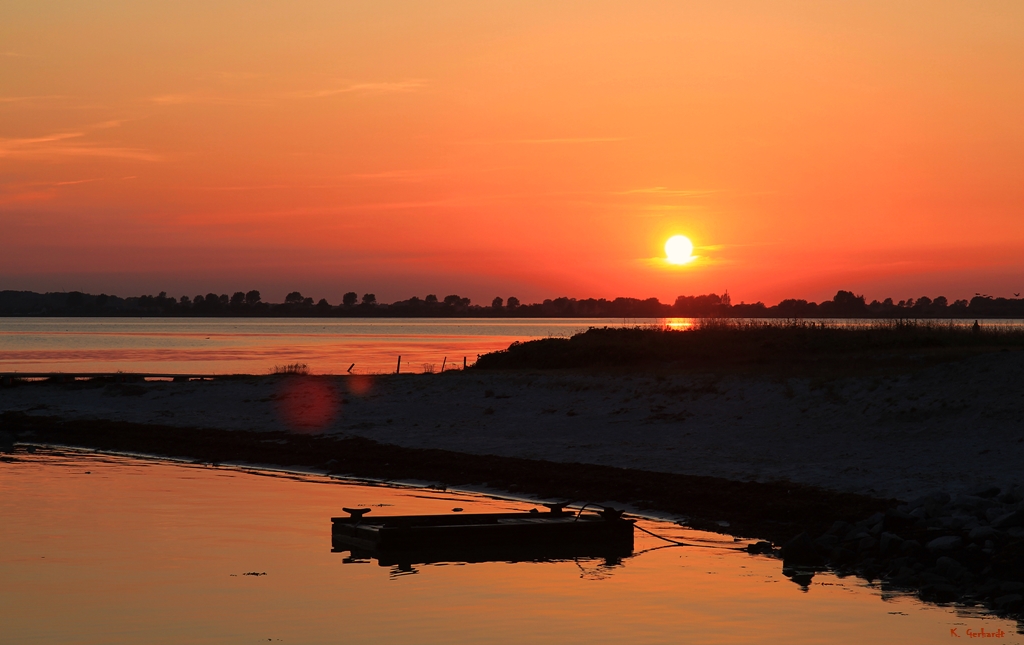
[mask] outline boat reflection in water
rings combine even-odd
[[[349,516],[332,518],[332,551],[351,553],[344,562],[364,562],[371,558],[384,567],[396,566],[399,571],[410,572],[415,564],[500,562],[532,562],[603,558],[606,566],[613,566],[633,553],[633,532],[635,520],[623,517],[622,511],[606,508],[596,511],[567,511],[564,504],[549,504],[547,512],[539,511],[502,513],[423,515],[366,517],[369,509],[344,509]]]

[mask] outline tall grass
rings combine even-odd
[[[271,373],[277,375],[283,375],[287,374],[294,375],[308,375],[310,371],[307,365],[303,363],[293,363],[295,364],[278,365],[274,367]]]
[[[692,328],[684,330],[648,327],[622,328],[593,328],[567,339],[545,339],[514,344],[506,350],[481,356],[477,368],[543,368],[608,367],[654,364],[712,368],[724,366],[791,365],[803,363],[832,364],[855,363],[880,364],[886,362],[954,359],[978,352],[1024,348],[1024,326],[974,327],[972,322],[942,322],[931,320],[878,320],[862,326],[851,326],[819,321],[709,318],[696,320]]]

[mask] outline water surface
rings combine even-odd
[[[317,476],[295,476],[89,454],[41,452],[0,462],[0,642],[37,643],[446,643],[935,643],[972,631],[1005,632],[999,643],[1024,643],[1012,622],[925,604],[906,596],[889,596],[859,580],[818,574],[806,591],[781,574],[779,561],[730,549],[743,545],[726,536],[691,531],[667,522],[642,521],[650,531],[710,547],[673,547],[638,531],[635,555],[611,567],[602,559],[533,563],[489,563],[416,566],[411,573],[367,563],[347,563],[345,554],[331,552],[330,518],[346,506],[372,506],[377,514],[445,513],[457,506],[468,512],[530,509],[533,504],[458,493],[367,485]]]

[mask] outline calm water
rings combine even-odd
[[[508,347],[512,342],[552,336],[566,337],[591,327],[651,324],[655,319],[378,319],[336,320],[292,319],[28,318],[0,318],[0,372],[110,372],[114,371],[205,374],[266,373],[278,365],[305,363],[313,373],[344,373],[354,363],[353,373],[393,372],[401,355],[404,371],[418,372],[462,366],[464,356],[471,364],[477,355]]]
[[[344,373],[354,364],[353,373],[393,373],[401,355],[403,372],[439,371],[443,368],[461,368],[464,358],[471,364],[477,355],[506,348],[513,342],[548,337],[566,337],[590,327],[652,325],[664,325],[679,329],[693,325],[693,319],[340,319],[83,318],[0,318],[0,372],[134,372],[216,374],[262,374],[277,366],[303,362],[314,373]],[[823,324],[842,326],[873,325],[878,321],[855,319],[832,319]],[[986,320],[984,326],[1020,327],[1020,320]],[[956,321],[967,326],[973,321]]]
[[[330,518],[346,506],[374,506],[375,512],[392,514],[446,512],[456,505],[470,512],[532,509],[531,504],[464,494],[364,485],[316,476],[290,476],[86,454],[41,452],[0,463],[0,642],[9,643],[442,643],[937,643],[951,640],[950,630],[1003,631],[1005,636],[988,642],[1023,643],[1012,622],[923,604],[907,596],[888,596],[856,579],[819,575],[805,591],[781,575],[779,561],[729,550],[738,545],[731,538],[687,530],[666,522],[643,521],[645,528],[712,548],[662,547],[664,543],[637,532],[636,554],[613,567],[601,560],[418,566],[410,574],[368,563],[346,563],[344,554],[331,552]]]

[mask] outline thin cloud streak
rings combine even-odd
[[[516,139],[472,140],[468,140],[457,142],[466,145],[514,144],[576,144],[595,143],[616,142],[629,140],[629,137],[565,137],[563,138],[538,138]]]
[[[162,157],[137,148],[109,147],[92,144],[67,142],[85,136],[85,132],[66,132],[31,138],[7,139],[0,139],[0,158],[49,158],[72,157],[100,157],[129,159],[147,161],[161,161]]]
[[[425,85],[426,81],[421,79],[415,79],[399,82],[379,82],[357,83],[343,87],[320,90],[309,92],[296,93],[294,96],[306,98],[318,98],[350,93],[405,93],[415,91]]]
[[[150,97],[147,101],[160,105],[206,104],[213,105],[268,105],[280,100],[322,98],[345,94],[409,93],[417,90],[426,84],[426,80],[414,79],[397,82],[373,82],[355,83],[340,87],[276,94],[268,94],[252,96],[234,96],[199,93],[172,93]]]
[[[622,191],[618,191],[611,193],[615,195],[646,194],[665,195],[688,196],[702,196],[722,192],[717,190],[687,190],[669,189],[665,187],[656,186],[656,187],[634,189]]]

